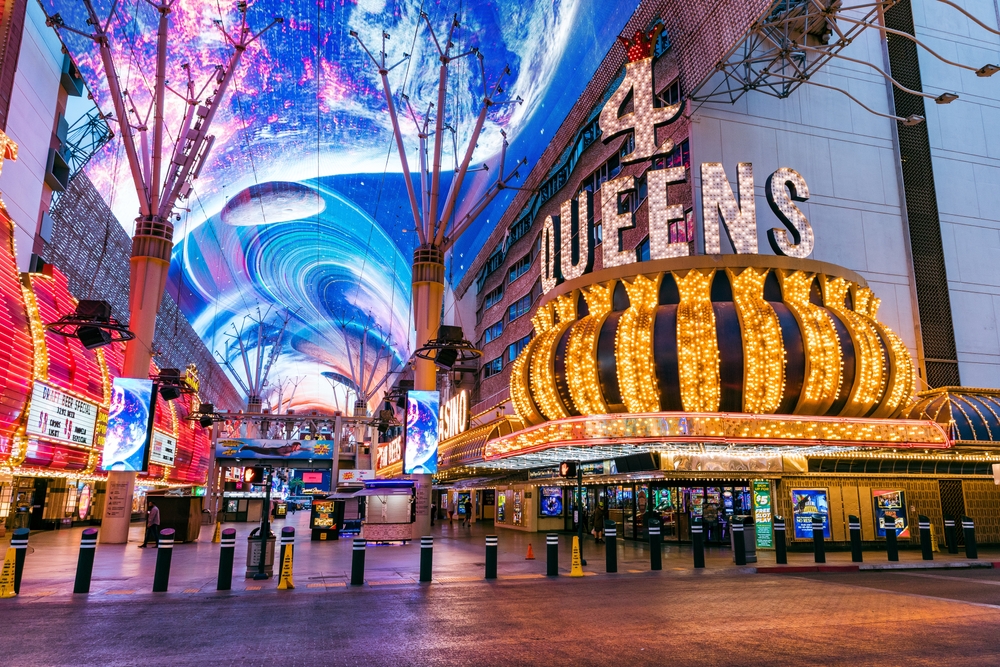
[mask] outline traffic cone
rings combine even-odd
[[[11,598],[16,596],[14,589],[15,561],[16,550],[12,547],[7,549],[5,558],[0,573],[0,599],[7,598]]]
[[[533,551],[532,545],[529,543],[526,557],[524,558],[527,560],[534,560],[535,558]]]
[[[221,522],[217,521],[215,525],[215,530],[211,542],[214,543],[221,543]]]
[[[584,575],[581,564],[581,558],[579,537],[574,535],[573,539],[570,577],[583,577]]]

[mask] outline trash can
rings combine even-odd
[[[757,562],[756,549],[756,529],[754,520],[752,516],[733,516],[732,522],[742,522],[744,529],[743,533],[744,539],[744,549],[747,563],[753,563]],[[731,548],[735,550],[735,539],[732,531],[730,531],[731,543]]]
[[[257,574],[259,570],[261,546],[260,533],[260,528],[253,529],[248,537],[247,564],[246,578],[250,578]],[[273,576],[273,571],[275,544],[275,534],[269,531],[266,548],[264,566],[264,572],[269,577]]]

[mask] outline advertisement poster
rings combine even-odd
[[[756,544],[758,549],[769,549],[774,548],[773,535],[772,531],[773,525],[771,494],[771,486],[769,480],[753,480],[752,485],[752,493],[756,533]]]
[[[489,489],[482,492],[483,506],[495,506],[496,502],[496,491],[492,489]]]
[[[523,521],[523,511],[522,500],[523,492],[519,491],[514,491],[513,518],[513,524],[517,526],[521,526]]]
[[[149,458],[150,462],[164,465],[173,466],[175,461],[176,451],[176,441],[173,437],[154,429],[152,441],[152,446]]]
[[[906,514],[905,495],[904,490],[872,490],[876,523],[876,536],[885,538],[887,526],[895,526],[897,537],[910,537],[910,532]]]
[[[439,391],[420,391],[412,390],[407,393],[405,440],[403,460],[403,474],[435,474],[437,470],[439,401]]]
[[[35,381],[32,392],[28,418],[25,428],[27,435],[40,436],[45,439],[86,446],[93,445],[98,411],[98,405],[77,398],[56,388],[39,381]]]
[[[506,506],[506,492],[502,492],[497,495],[496,520],[502,523],[505,522]]]
[[[792,508],[795,539],[802,539],[811,540],[813,536],[812,522],[814,515],[822,518],[824,538],[831,539],[829,515],[829,506],[827,489],[822,489],[792,489]]]
[[[464,517],[466,513],[465,502],[471,502],[471,492],[459,492],[457,495],[457,514]]]
[[[112,385],[112,395],[108,418],[102,462],[102,470],[109,471],[143,472],[147,469],[155,405],[153,380],[129,378],[115,378]]]
[[[563,508],[562,487],[540,487],[540,516],[553,517],[558,517],[563,515]]]
[[[335,506],[333,501],[322,501],[314,500],[312,504],[313,517],[312,518],[312,528],[319,529],[331,529],[335,527]]]
[[[292,440],[245,439],[241,438],[225,439],[220,438],[217,442],[216,449],[216,457],[222,459],[240,459],[261,460],[280,459],[293,460],[332,459],[334,448],[334,440]]]

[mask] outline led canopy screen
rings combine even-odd
[[[102,469],[106,471],[118,471],[141,472],[147,470],[154,412],[154,385],[152,380],[129,378],[115,378],[112,385],[112,396],[108,419],[102,463]]]
[[[422,391],[410,390],[407,395],[405,446],[403,464],[404,474],[433,474],[437,472],[439,400],[439,391]]]

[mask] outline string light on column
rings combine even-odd
[[[886,344],[890,354],[890,358],[884,396],[880,406],[871,416],[876,417],[895,417],[908,404],[914,393],[915,371],[909,351],[897,334],[877,320],[877,314],[881,302],[868,287],[855,289],[854,300],[855,310],[869,319]]]
[[[718,345],[714,314],[710,297],[712,279],[716,270],[709,270],[704,273],[695,269],[683,276],[673,273],[681,297],[677,309],[677,349],[681,399],[685,412],[714,412],[719,409],[721,392]]]
[[[779,322],[773,308],[763,297],[763,287],[770,270],[750,267],[737,274],[733,269],[727,270],[741,327],[744,356],[743,411],[747,413],[762,414],[775,412],[780,405],[784,390],[785,351]]]
[[[617,373],[622,400],[630,413],[658,412],[660,405],[653,346],[653,332],[658,298],[660,274],[654,280],[640,274],[631,282],[624,282],[631,303],[619,320],[615,342],[615,354]]]
[[[583,288],[581,292],[586,302],[589,314],[578,321],[570,333],[566,365],[568,383],[572,397],[578,411],[582,414],[604,414],[608,412],[608,407],[603,397],[598,374],[597,359],[597,346],[598,336],[605,319],[612,309],[612,295],[616,281],[610,281]]]
[[[781,285],[783,300],[798,322],[805,350],[805,379],[795,413],[824,414],[833,404],[837,397],[842,379],[842,351],[834,324],[822,309],[810,302],[809,297],[815,274],[799,271],[778,270],[777,274]]]
[[[570,416],[560,399],[556,385],[554,365],[555,348],[561,335],[572,322],[561,322],[557,325],[555,319],[554,304],[550,302],[540,307],[535,317],[539,317],[538,313],[545,311],[544,317],[547,321],[543,331],[537,334],[530,359],[529,379],[530,393],[541,414],[548,419],[557,419]],[[564,294],[558,300],[569,299]],[[536,327],[536,333],[540,328]]]
[[[870,319],[846,307],[846,297],[851,284],[842,277],[823,280],[824,305],[839,317],[849,331],[854,346],[856,366],[854,381],[846,403],[839,414],[846,416],[866,416],[882,397],[885,388],[886,374],[882,346]]]

